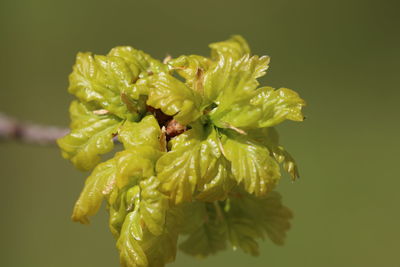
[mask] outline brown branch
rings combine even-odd
[[[62,128],[58,127],[50,126],[39,125],[27,122],[22,122],[15,119],[0,112],[0,141],[9,140],[13,140],[25,143],[44,145],[51,145],[55,144],[57,139],[62,137],[69,132],[69,128]]]

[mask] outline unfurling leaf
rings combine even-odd
[[[126,104],[121,100],[121,96],[130,91],[136,78],[127,64],[122,58],[114,56],[94,56],[90,53],[78,53],[76,63],[70,76],[70,85],[68,89],[70,93],[74,95],[83,102],[94,103],[99,107],[106,110],[122,119],[126,119],[135,120],[139,119],[139,115],[130,112]]]
[[[125,121],[123,125],[121,126],[119,131],[118,138],[127,150],[128,149],[133,148],[137,146],[143,145],[147,145],[159,150],[164,151],[165,147],[161,147],[160,141],[161,135],[161,130],[155,117],[151,115],[148,115],[139,122],[135,122]]]
[[[97,115],[88,109],[84,104],[76,102],[72,102],[70,110],[71,110],[72,124],[71,122],[72,131],[68,134],[57,141],[58,144],[62,150],[63,157],[70,160],[79,170],[90,170],[100,162],[100,155],[110,152],[114,146],[113,138],[121,124],[120,120],[114,116],[110,115]]]
[[[278,163],[282,163],[284,170],[290,174],[292,180],[296,180],[299,176],[298,168],[296,163],[292,156],[286,151],[284,147],[280,145],[279,139],[279,135],[275,128],[271,127],[272,128],[267,128],[255,129],[248,132],[248,135],[254,140],[266,146],[272,153],[272,154]]]
[[[207,129],[203,132],[197,128],[193,128],[177,137],[172,142],[172,146],[171,150],[160,158],[157,163],[157,170],[158,176],[161,182],[161,190],[169,196],[173,202],[177,204],[187,201],[191,201],[193,193],[198,192],[197,197],[203,201],[214,201],[220,199],[224,199],[229,191],[235,184],[231,177],[229,168],[229,164],[222,154],[219,146],[215,129]]]
[[[184,78],[187,85],[194,90],[202,94],[204,89],[203,84],[204,73],[208,70],[212,62],[211,60],[205,57],[200,56],[196,55],[191,55],[189,56],[181,56],[168,62],[168,65],[177,72],[180,76]]]
[[[243,55],[250,54],[250,50],[249,46],[247,42],[242,36],[238,35],[234,35],[229,39],[225,41],[218,42],[210,44],[209,46],[211,49],[211,56],[213,60],[217,60],[219,52],[220,53],[224,53],[229,55],[236,60],[240,59]]]
[[[75,205],[72,217],[73,221],[78,221],[85,224],[89,223],[88,217],[96,214],[101,205],[104,196],[108,194],[113,190],[115,183],[116,164],[114,159],[105,162],[98,165],[87,179],[83,190],[78,200]]]
[[[155,108],[160,109],[166,114],[174,117],[179,122],[184,125],[185,125],[199,118],[202,114],[200,108],[201,108],[202,98],[197,92],[192,90],[179,80],[168,74],[160,73],[151,77],[150,88],[147,104]]]
[[[280,177],[280,172],[278,163],[271,157],[270,152],[265,146],[252,140],[248,136],[230,133],[224,141],[223,146],[226,157],[231,163],[233,175],[237,182],[243,184],[246,191],[257,196],[264,196],[275,187]]]
[[[174,261],[176,254],[176,246],[178,235],[178,231],[182,215],[181,216],[180,211],[175,208],[170,208],[166,214],[165,221],[162,231],[159,235],[155,235],[146,229],[144,227],[141,238],[135,238],[135,227],[140,226],[139,218],[139,214],[134,211],[127,215],[119,237],[117,242],[117,246],[120,251],[120,260],[122,266],[131,267],[141,266],[157,267],[161,267],[170,262]]]
[[[304,117],[302,114],[301,110],[305,103],[298,95],[297,93],[289,89],[283,88],[276,90],[270,87],[264,87],[258,89],[249,95],[249,97],[245,97],[240,101],[235,103],[221,113],[216,112],[213,116],[216,124],[226,128],[226,125],[233,125],[236,127],[244,129],[251,128],[262,128],[274,126],[282,122],[286,119],[296,121],[302,121]]]

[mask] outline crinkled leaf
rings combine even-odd
[[[108,56],[115,56],[123,58],[130,68],[134,76],[139,78],[146,77],[150,73],[154,73],[167,72],[168,70],[167,66],[158,60],[154,59],[149,55],[142,51],[129,46],[120,46],[114,48],[109,52]]]
[[[137,214],[131,213],[127,216],[121,231],[121,234],[117,242],[117,246],[120,252],[120,260],[122,266],[131,267],[148,267],[161,267],[170,262],[174,261],[176,254],[176,245],[178,236],[178,232],[181,216],[178,210],[174,208],[170,208],[166,214],[166,219],[161,235],[155,235],[146,229],[143,229],[143,234],[141,239],[136,239],[132,227],[136,227],[138,223],[137,218]]]
[[[137,230],[135,230],[140,224],[140,214],[136,210],[129,213],[125,218],[119,238],[117,242],[117,247],[120,252],[120,261],[122,266],[131,267],[148,267],[148,260],[144,251],[139,242],[137,235]]]
[[[62,150],[63,157],[70,160],[78,169],[85,170],[90,170],[99,163],[100,159],[99,155],[107,153],[112,150],[114,146],[113,137],[116,134],[121,123],[119,119],[109,115],[96,115],[89,111],[84,109],[84,105],[75,102],[71,106],[75,109],[82,109],[81,112],[85,111],[83,115],[77,119],[73,120],[73,125],[82,128],[75,128],[67,135],[57,140],[58,145]]]
[[[247,54],[250,54],[250,50],[249,46],[247,42],[242,36],[238,35],[234,35],[229,39],[225,41],[213,43],[208,46],[211,48],[211,56],[213,60],[219,59],[218,58],[220,53],[227,54],[229,54],[232,58],[236,60]]]
[[[137,180],[132,183],[120,189],[115,187],[114,189],[107,198],[108,204],[108,208],[110,217],[109,222],[110,229],[113,235],[117,238],[119,237],[124,222],[129,212],[136,211],[135,215],[138,213],[140,197],[140,188],[137,184]],[[134,225],[135,229],[135,236],[139,237],[142,236],[137,227],[137,225]]]
[[[160,150],[152,147],[148,145],[138,145],[126,150],[117,153],[115,157],[116,159],[117,172],[116,175],[116,183],[119,189],[131,183],[133,178],[138,177],[148,178],[156,174],[154,169],[155,163],[162,154]]]
[[[172,150],[165,154],[158,160],[156,168],[161,184],[161,190],[168,195],[173,202],[177,204],[186,201],[192,201],[192,195],[196,189],[201,193],[197,197],[204,201],[212,201],[225,198],[227,194],[234,184],[227,169],[229,164],[223,157],[220,150],[215,130],[211,129],[203,132],[197,128],[193,128],[175,138],[172,142]]]
[[[157,121],[153,115],[148,115],[139,122],[135,122],[125,121],[121,127],[119,131],[118,138],[123,144],[126,149],[129,149],[136,146],[141,145],[148,145],[156,149],[164,151],[166,149],[161,147],[160,139],[161,135],[161,131],[159,125]]]
[[[198,92],[202,95],[204,92],[204,86],[203,88],[204,80],[204,74],[208,69],[211,63],[212,63],[210,59],[201,56],[195,55],[190,55],[188,56],[181,56],[168,62],[168,65],[174,70],[182,77],[184,78],[187,86]]]
[[[200,94],[192,90],[179,80],[168,74],[162,73],[151,76],[150,90],[149,92],[147,104],[155,108],[160,109],[166,114],[174,117],[179,122],[184,125],[186,125],[200,117],[202,114],[201,109],[202,98]]]
[[[91,175],[86,180],[84,188],[81,193],[79,198],[75,205],[73,212],[72,218],[74,221],[78,221],[85,224],[89,223],[88,216],[92,216],[96,214],[101,205],[104,196],[108,194],[113,189],[115,182],[116,165],[114,159],[109,160],[96,166]]]
[[[128,99],[122,100],[121,96],[132,90],[133,83],[136,78],[127,64],[121,57],[93,55],[90,53],[79,53],[76,59],[76,63],[69,78],[70,84],[68,89],[70,93],[74,95],[83,102],[91,102],[117,116],[121,118],[126,118],[132,120],[138,120],[139,116],[132,107],[127,106],[134,106],[135,102],[129,103],[130,105],[125,105]]]
[[[272,127],[270,128],[266,128],[254,129],[248,132],[248,135],[253,139],[267,146],[270,151],[273,155],[277,162],[282,163],[284,170],[290,174],[292,180],[296,180],[299,176],[299,173],[297,165],[293,157],[286,151],[284,147],[280,145],[278,132]]]
[[[70,128],[72,129],[76,129],[83,128],[98,120],[103,117],[100,117],[93,112],[97,109],[96,108],[93,104],[89,103],[83,103],[79,101],[75,100],[73,100],[70,105],[69,109],[71,122],[70,123]]]
[[[286,88],[275,89],[270,87],[264,87],[256,90],[251,96],[233,104],[222,112],[217,111],[212,116],[213,122],[217,125],[223,127],[227,127],[227,125],[232,125],[239,128],[255,128],[270,127],[278,124],[285,120],[302,121],[304,117],[301,110],[305,103],[296,92]]]
[[[223,141],[224,154],[231,163],[231,169],[234,177],[238,183],[242,183],[247,192],[257,195],[255,196],[263,196],[273,188],[281,176],[278,163],[270,155],[270,151],[263,145],[252,140],[246,136],[233,133],[229,133]]]
[[[205,257],[209,255],[214,254],[226,248],[227,237],[226,226],[222,217],[219,217],[220,210],[217,210],[219,204],[198,203],[190,203],[185,210],[186,212],[183,224],[191,226],[193,227],[185,233],[189,234],[186,240],[180,244],[179,248],[184,252],[190,255],[200,257]]]
[[[238,233],[239,239],[244,233],[244,236],[252,237],[252,239],[262,238],[266,235],[273,242],[278,245],[282,245],[284,241],[287,232],[290,228],[290,221],[293,216],[291,211],[282,204],[281,196],[278,192],[272,191],[265,197],[261,199],[243,192],[244,193],[239,193],[238,197],[232,197],[230,205],[231,207],[226,216],[229,219],[236,225],[235,219],[239,223],[242,234]],[[246,248],[254,248],[252,241],[248,242],[244,242],[244,248],[241,244],[240,239],[237,245],[238,245],[246,250]],[[257,232],[257,235],[248,229],[244,230],[248,227]],[[254,252],[256,251],[251,249],[246,252]],[[242,218],[246,218],[246,220],[242,220]]]
[[[266,74],[264,73],[268,67],[269,57],[261,57],[255,56],[251,57],[247,54],[239,59],[235,59],[232,55],[220,53],[218,60],[214,63],[206,73],[204,77],[204,91],[207,98],[217,103],[219,107],[213,112],[217,114],[223,112],[234,103],[241,100],[249,93],[255,90],[259,84],[256,79]]]
[[[140,50],[138,50],[128,46],[121,46],[112,49],[109,54],[109,55],[123,58],[128,65],[134,75],[134,81],[135,83],[132,88],[128,93],[133,99],[140,99],[140,95],[147,95],[149,90],[148,85],[148,79],[149,75],[156,74],[162,72],[168,72],[168,67],[164,64],[157,60],[153,58],[149,55]]]
[[[165,220],[165,214],[168,207],[168,202],[165,196],[158,191],[159,182],[157,178],[154,176],[140,182],[140,186],[142,190],[141,193],[140,214],[142,219],[151,233],[156,236],[162,234],[164,228]]]
[[[238,213],[235,214],[231,213],[226,217],[228,228],[228,234],[229,240],[234,250],[241,248],[244,252],[255,256],[259,255],[259,246],[256,240],[262,236],[262,231],[255,223],[252,219],[245,217],[244,214]]]

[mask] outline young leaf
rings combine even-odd
[[[107,115],[101,115],[89,114],[89,110],[85,115],[73,121],[74,126],[82,128],[75,128],[67,135],[57,140],[58,145],[62,150],[63,157],[70,160],[79,170],[90,170],[100,162],[100,157],[99,155],[107,153],[112,150],[114,146],[113,137],[117,132],[121,122],[113,116]],[[73,104],[74,108],[83,107],[83,105]]]
[[[262,232],[260,228],[255,223],[255,221],[249,218],[245,217],[245,215],[240,213],[230,213],[226,219],[228,227],[228,234],[229,240],[234,250],[240,248],[246,253],[248,253],[254,256],[259,256],[259,246],[256,240],[262,236]]]
[[[211,48],[211,56],[213,60],[216,60],[219,56],[220,53],[227,54],[231,55],[233,59],[237,60],[238,59],[247,54],[250,54],[250,50],[249,46],[247,42],[242,36],[238,35],[234,35],[229,39],[225,41],[213,43],[208,46]]]
[[[134,76],[140,78],[146,77],[150,73],[154,73],[167,72],[168,70],[167,66],[159,61],[153,58],[149,55],[140,50],[135,49],[129,46],[121,46],[113,48],[109,53],[108,56],[115,56],[123,58],[130,68]]]
[[[219,126],[226,128],[226,125],[232,125],[236,127],[244,129],[251,128],[257,128],[270,127],[278,124],[287,119],[295,121],[302,121],[304,117],[301,110],[305,103],[296,92],[286,88],[275,89],[270,87],[264,87],[258,89],[246,98],[233,104],[222,112],[217,109],[211,117],[214,123]]]
[[[296,180],[299,176],[299,173],[297,165],[293,157],[286,151],[284,147],[280,145],[279,140],[279,135],[275,128],[271,127],[267,128],[254,129],[247,132],[249,136],[253,139],[263,144],[268,147],[268,148],[272,153],[277,162],[282,163],[284,170],[290,174],[292,180]]]
[[[196,189],[201,193],[197,196],[204,201],[212,201],[225,198],[227,194],[234,184],[228,169],[229,164],[223,157],[219,147],[216,133],[214,129],[210,129],[205,133],[197,128],[194,128],[173,139],[171,151],[165,154],[158,160],[156,168],[161,184],[161,190],[168,195],[173,202],[177,204],[183,202],[192,200],[192,195]]]
[[[152,147],[148,145],[139,145],[123,151],[117,153],[115,157],[117,170],[116,177],[116,183],[118,188],[122,188],[132,182],[132,178],[137,177],[143,178],[147,178],[155,175],[154,167],[156,162],[161,155],[161,151]]]
[[[191,88],[195,91],[203,95],[204,93],[204,74],[209,68],[212,63],[210,59],[201,56],[195,55],[191,55],[187,56],[181,56],[168,62],[168,65],[174,70],[182,77],[184,78],[187,86]]]
[[[266,195],[277,183],[281,175],[280,174],[279,166],[275,159],[270,156],[270,151],[263,145],[252,140],[247,136],[232,133],[228,133],[223,140],[223,147],[226,158],[231,162],[231,168],[234,177],[238,183],[242,183],[247,192],[260,196]]]
[[[151,76],[150,89],[147,104],[155,108],[160,109],[166,114],[174,117],[177,121],[183,125],[185,125],[197,119],[202,115],[201,109],[202,98],[200,94],[192,90],[179,80],[168,74],[162,73]]]
[[[131,267],[161,267],[170,262],[174,261],[176,254],[176,244],[177,242],[179,225],[181,220],[181,213],[175,208],[170,208],[166,214],[166,219],[161,235],[155,235],[146,229],[143,229],[143,236],[139,239],[135,237],[133,228],[141,225],[138,221],[138,214],[132,212],[127,216],[121,231],[121,234],[117,242],[117,246],[120,251],[120,260],[122,266]]]
[[[190,255],[198,257],[205,257],[209,255],[214,254],[226,248],[227,238],[226,226],[223,218],[218,217],[218,212],[213,204],[209,203],[189,203],[186,208],[186,215],[184,221],[184,225],[195,226],[186,233],[189,235],[185,241],[180,244],[179,248],[184,252]]]
[[[84,188],[81,193],[79,198],[75,205],[73,212],[72,218],[74,221],[78,221],[85,224],[89,223],[88,216],[92,216],[96,214],[101,205],[104,195],[107,195],[114,188],[116,168],[115,159],[110,160],[96,166],[91,175],[86,180]]]
[[[138,238],[136,227],[140,225],[140,215],[136,209],[127,215],[123,224],[120,236],[117,242],[117,247],[120,252],[120,258],[121,266],[126,267],[148,267],[148,260],[145,252],[140,243],[140,240],[143,236],[143,234]]]
[[[76,129],[83,128],[99,120],[99,118],[103,118],[106,116],[100,116],[95,114],[96,106],[91,103],[83,103],[79,101],[75,100],[73,100],[70,105],[69,109],[71,122],[70,123],[70,128],[72,129]]]
[[[69,79],[70,85],[68,89],[70,93],[74,95],[83,102],[91,102],[113,114],[123,119],[138,120],[140,115],[133,113],[121,99],[122,95],[130,91],[136,78],[126,63],[121,57],[109,56],[94,56],[90,53],[78,53],[75,65]]]
[[[243,99],[248,94],[257,88],[259,84],[256,79],[264,75],[269,63],[269,58],[255,56],[251,57],[247,54],[239,59],[235,59],[232,55],[228,54],[220,53],[218,60],[210,68],[206,73],[204,77],[204,89],[206,97],[218,104],[218,108],[213,113],[218,114],[225,111],[232,104]]]
[[[278,245],[282,245],[284,241],[287,232],[290,228],[290,220],[293,216],[291,211],[282,204],[281,196],[278,192],[272,191],[265,197],[261,199],[243,192],[238,194],[238,197],[234,197],[230,198],[231,209],[228,211],[226,216],[230,222],[230,227],[238,223],[238,228],[234,229],[236,237],[243,240],[237,244],[246,249],[250,249],[246,252],[256,252],[256,250],[251,250],[256,247],[252,241],[246,243],[246,237],[253,237],[250,239],[263,238],[264,234],[273,242]],[[248,228],[252,228],[254,230],[246,229]],[[246,220],[241,219],[246,217]],[[239,244],[244,243],[244,246]]]
[[[156,236],[161,235],[163,231],[165,223],[165,217],[166,211],[168,207],[168,202],[166,197],[158,191],[159,181],[155,176],[153,176],[140,182],[141,193],[141,197],[140,210],[141,218],[144,222],[151,233]]]
[[[118,138],[123,144],[126,149],[129,149],[139,145],[148,145],[152,147],[161,151],[165,151],[165,148],[161,147],[160,140],[161,134],[161,130],[157,121],[153,115],[148,115],[139,122],[135,122],[125,121],[123,125],[121,126],[119,131]]]

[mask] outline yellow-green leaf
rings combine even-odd
[[[257,80],[260,77],[264,75],[269,63],[269,57],[261,57],[255,56],[251,57],[247,54],[239,59],[235,59],[232,55],[221,53],[218,58],[204,75],[204,88],[205,96],[212,101],[216,102],[218,106],[214,113],[222,113],[234,103],[243,99],[249,93],[255,90],[259,84]]]
[[[72,218],[74,221],[78,221],[85,224],[89,223],[88,216],[92,216],[96,214],[101,205],[104,196],[109,194],[113,189],[115,185],[115,178],[116,168],[115,159],[110,160],[96,166],[91,175],[86,180],[84,188],[81,193],[79,198],[75,205],[73,212]]]
[[[248,97],[235,103],[223,111],[217,111],[211,116],[214,123],[221,127],[227,128],[227,125],[232,125],[238,128],[244,129],[251,128],[259,128],[275,126],[285,120],[302,121],[304,117],[301,111],[305,103],[296,92],[286,88],[275,89],[270,87],[264,87],[258,89]]]
[[[91,114],[81,118],[81,121],[77,120],[73,122],[76,126],[80,126],[82,128],[75,128],[67,135],[57,140],[58,145],[62,150],[63,157],[70,160],[78,169],[85,170],[90,170],[100,162],[100,155],[110,152],[114,146],[113,137],[118,131],[118,129],[121,124],[121,121],[112,116],[106,115],[99,115]],[[83,118],[88,119],[85,123]],[[79,104],[73,104],[77,107]]]
[[[148,145],[139,145],[123,151],[117,153],[115,157],[116,159],[117,172],[116,175],[116,183],[118,188],[122,188],[127,185],[130,184],[135,177],[146,178],[150,177],[155,175],[155,171],[154,167],[156,162],[161,155],[161,151],[152,147]]]
[[[161,136],[161,131],[159,125],[157,121],[153,115],[148,115],[139,122],[135,122],[125,121],[123,125],[121,126],[119,131],[118,138],[123,144],[126,149],[129,149],[136,146],[141,145],[148,145],[156,149],[163,151],[166,149],[161,146],[160,140]]]
[[[168,71],[168,67],[164,64],[142,51],[129,46],[119,46],[114,48],[109,52],[108,56],[115,56],[123,58],[130,68],[134,76],[141,78],[145,77],[149,74],[153,73],[166,72]]]
[[[219,53],[228,54],[234,59],[239,59],[243,56],[247,54],[250,54],[250,50],[249,46],[247,42],[242,36],[238,35],[234,35],[229,39],[225,41],[218,42],[210,44],[209,46],[211,49],[211,56],[213,60],[215,60],[219,57]]]
[[[162,234],[164,228],[166,211],[168,207],[168,202],[166,197],[158,191],[159,182],[156,176],[151,177],[140,182],[141,194],[140,212],[141,218],[144,222],[146,226],[151,233],[156,236]]]
[[[279,166],[275,159],[270,156],[270,151],[263,145],[252,140],[246,136],[233,133],[229,133],[223,141],[223,147],[225,156],[231,163],[231,168],[233,175],[237,182],[243,184],[246,191],[257,196],[262,196],[267,194],[277,183],[281,175],[280,174]]]
[[[140,116],[136,113],[133,113],[127,106],[121,98],[122,94],[127,94],[131,89],[136,78],[123,58],[114,56],[104,56],[96,55],[94,56],[90,53],[79,53],[76,59],[76,63],[69,78],[70,83],[68,91],[83,102],[89,102],[94,103],[99,107],[121,118],[133,120],[137,120]]]
[[[260,143],[261,143],[268,147],[268,148],[278,163],[281,163],[284,170],[290,174],[292,180],[296,180],[299,176],[299,173],[297,165],[294,159],[290,154],[290,153],[286,151],[284,147],[280,145],[279,139],[279,135],[275,128],[271,127],[269,128],[264,128],[249,130],[248,135],[253,139]]]
[[[223,157],[219,147],[216,133],[214,129],[209,129],[204,133],[196,127],[175,138],[172,143],[171,151],[165,154],[158,160],[156,168],[161,184],[161,190],[168,195],[173,202],[177,204],[183,202],[192,200],[192,196],[195,190],[199,193],[198,198],[204,201],[213,201],[219,199],[224,199],[231,188],[235,184],[228,169],[229,165]]]
[[[200,94],[186,86],[185,84],[169,74],[162,73],[151,76],[150,90],[149,92],[147,104],[155,108],[160,109],[166,114],[174,117],[180,124],[186,125],[202,116],[201,108],[202,98]]]

